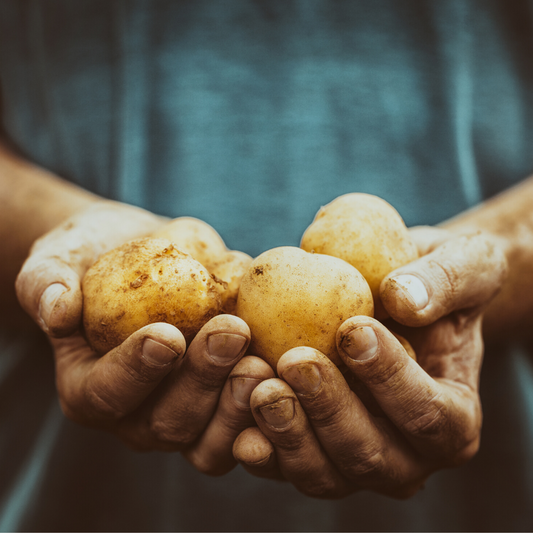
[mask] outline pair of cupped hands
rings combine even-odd
[[[200,472],[218,476],[231,470],[238,462],[254,476],[286,480],[309,497],[338,498],[364,488],[401,499],[413,495],[436,470],[461,464],[471,458],[479,447],[482,416],[478,387],[483,348],[481,327],[483,310],[502,286],[507,268],[503,252],[489,235],[456,236],[443,229],[422,227],[410,230],[421,257],[391,273],[381,284],[381,298],[391,318],[383,323],[366,316],[351,317],[337,330],[338,352],[345,366],[338,368],[323,355],[310,347],[296,347],[283,355],[274,369],[253,354],[246,355],[251,336],[248,326],[238,317],[223,314],[210,320],[187,346],[181,331],[166,323],[155,323],[138,330],[122,344],[100,358],[87,346],[82,329],[82,294],[80,286],[84,273],[103,253],[131,239],[149,234],[166,221],[146,211],[115,202],[101,201],[68,220],[35,242],[15,284],[20,303],[49,337],[55,353],[57,388],[62,409],[71,420],[114,433],[134,450],[180,451]],[[416,350],[418,362],[412,361],[389,327],[406,337]],[[358,396],[351,388],[367,391]]]

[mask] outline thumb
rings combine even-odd
[[[16,283],[17,295],[21,305],[39,326],[48,334],[53,337],[62,337],[67,336],[75,332],[81,323],[82,305],[82,295],[80,285],[80,273],[67,264],[58,257],[47,256],[43,253],[38,253],[28,258],[17,278]]]
[[[455,237],[445,242],[426,255],[390,273],[382,282],[380,288],[381,299],[390,316],[399,323],[409,326],[422,326],[427,325],[452,312],[462,309],[479,307],[489,302],[499,291],[507,275],[507,263],[502,247],[494,236],[480,232],[474,235]]]
[[[73,334],[81,324],[82,304],[81,280],[86,271],[101,254],[132,238],[149,234],[161,223],[159,217],[140,209],[115,202],[101,201],[81,213],[71,218],[35,242],[30,255],[22,267],[16,282],[17,295],[21,305],[46,333],[54,337],[63,337]]]

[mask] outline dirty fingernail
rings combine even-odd
[[[347,335],[346,335],[341,344],[343,350],[351,359],[358,360],[367,360],[373,357],[377,353],[378,343],[376,335],[373,329],[367,325],[353,330]]]
[[[292,420],[295,414],[294,401],[292,398],[285,398],[277,401],[277,402],[261,407],[260,411],[265,421],[274,428],[281,429],[287,426]]]
[[[319,369],[313,363],[305,363],[303,364],[295,365],[286,369],[282,376],[285,381],[287,381],[294,391],[298,393],[314,393],[319,389],[322,381]]]
[[[250,398],[252,393],[255,388],[262,380],[237,376],[231,379],[231,390],[235,401],[243,407],[250,408]]]
[[[68,289],[61,283],[53,283],[44,291],[41,297],[39,309],[39,314],[45,326],[48,327],[51,319],[55,311],[57,311],[60,307],[60,303],[59,301],[61,297]]]
[[[391,278],[401,289],[407,298],[412,304],[416,310],[421,310],[428,304],[429,300],[427,289],[421,280],[416,276],[405,274],[406,275],[401,275]]]
[[[156,341],[150,338],[145,338],[142,348],[142,357],[152,364],[161,365],[165,365],[172,362],[177,359],[178,355],[176,352],[167,346]]]
[[[236,358],[246,342],[246,338],[241,335],[225,333],[220,333],[216,334],[213,334],[209,336],[207,344],[208,353],[217,362],[225,363]]]

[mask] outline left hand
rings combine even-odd
[[[478,386],[483,350],[481,327],[483,310],[501,287],[506,276],[507,264],[502,249],[492,236],[481,234],[457,237],[442,229],[416,228],[411,232],[419,247],[421,258],[390,273],[381,285],[382,300],[391,318],[386,325],[409,339],[417,354],[418,363],[410,358],[400,343],[383,324],[372,318],[360,316],[351,318],[342,324],[337,335],[338,351],[346,367],[342,372],[317,350],[305,347],[294,348],[282,356],[277,367],[279,378],[266,380],[256,387],[251,398],[251,405],[258,428],[249,428],[239,435],[234,445],[234,455],[250,473],[262,477],[286,479],[303,493],[313,497],[338,498],[364,488],[397,498],[412,496],[434,471],[467,462],[478,451],[482,418]],[[371,402],[356,394],[347,383],[355,380],[364,385],[371,396]]]
[[[134,450],[179,451],[200,471],[213,475],[223,475],[236,465],[232,452],[233,442],[239,433],[254,422],[248,400],[254,385],[275,375],[267,363],[255,357],[243,357],[250,340],[250,329],[240,318],[229,315],[217,315],[204,325],[187,347],[183,334],[171,324],[160,322],[147,325],[133,333],[119,345],[103,355],[97,354],[87,343],[82,326],[82,279],[86,271],[101,254],[131,239],[150,234],[164,222],[162,218],[143,210],[116,202],[102,201],[71,217],[36,241],[17,279],[17,292],[21,305],[48,336],[54,351],[58,398],[65,415],[73,421],[95,429],[112,433]]]

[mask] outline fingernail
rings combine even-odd
[[[208,353],[214,360],[221,363],[225,363],[236,358],[247,340],[241,335],[225,333],[220,333],[218,334],[213,334],[209,336],[207,344]]]
[[[250,408],[250,398],[252,393],[255,388],[262,380],[237,376],[231,379],[231,390],[235,401],[243,407]]]
[[[357,360],[368,360],[376,355],[378,347],[378,343],[376,335],[373,329],[368,326],[363,326],[355,329],[345,336],[341,344],[341,347],[346,354],[352,359]]]
[[[165,365],[170,363],[177,359],[178,355],[176,352],[167,346],[156,341],[150,338],[145,338],[142,348],[142,356],[150,363],[158,365]]]
[[[406,274],[404,275],[400,275],[390,279],[397,283],[408,299],[417,310],[421,310],[428,304],[429,298],[427,290],[422,281],[416,276]]]
[[[58,302],[63,294],[68,290],[62,283],[53,283],[44,291],[41,297],[39,309],[39,314],[45,326],[48,327],[53,314],[60,307]]]
[[[294,417],[295,412],[294,405],[294,400],[291,398],[285,398],[277,401],[277,402],[261,407],[260,411],[264,419],[267,423],[275,428],[280,429],[286,427],[291,422]]]
[[[315,364],[309,363],[305,363],[292,366],[288,368],[283,372],[282,376],[285,381],[287,381],[294,391],[298,393],[314,393],[320,388],[321,382],[321,375],[319,370]]]

